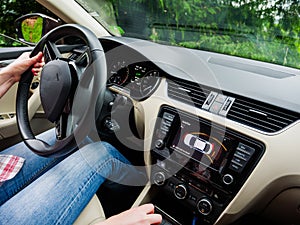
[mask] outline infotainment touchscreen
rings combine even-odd
[[[174,150],[172,158],[178,162],[182,161],[182,156],[186,156],[193,159],[197,162],[195,165],[201,164],[203,168],[208,167],[215,170],[219,170],[222,165],[222,161],[225,157],[228,151],[226,145],[227,139],[223,131],[216,129],[214,130],[212,127],[204,123],[200,123],[199,121],[190,120],[181,118],[181,122],[180,127],[175,135],[171,144],[170,143],[170,148]]]

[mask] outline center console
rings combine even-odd
[[[151,176],[153,187],[159,194],[154,197],[153,202],[156,206],[158,211],[165,216],[166,224],[213,224],[218,218],[222,212],[240,189],[260,159],[264,151],[264,145],[258,141],[236,132],[203,119],[168,106],[163,106],[160,111],[156,122],[152,144],[151,156],[153,165]]]

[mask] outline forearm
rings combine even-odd
[[[5,68],[1,70],[0,71],[0,98],[8,91],[10,87],[16,83],[17,81],[13,74],[9,72],[10,71],[6,68]]]

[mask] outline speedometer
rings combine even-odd
[[[151,71],[144,73],[146,74],[141,77],[139,77],[135,76],[135,80],[131,83],[127,85],[127,87],[130,91],[130,95],[133,99],[138,100],[142,100],[150,96],[156,89],[159,83],[160,79],[160,75],[158,70],[149,70]]]

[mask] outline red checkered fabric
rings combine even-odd
[[[13,178],[19,172],[22,167],[25,160],[26,159],[17,156],[11,155],[1,155],[0,153],[0,183],[8,180]]]

